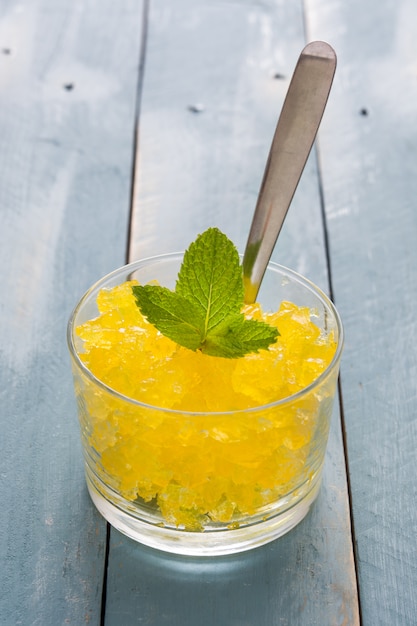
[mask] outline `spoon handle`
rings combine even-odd
[[[316,41],[307,45],[301,53],[292,77],[272,142],[243,259],[243,276],[245,288],[245,303],[251,303],[255,301],[264,273],[316,136],[327,101],[336,68],[336,53],[327,43]]]

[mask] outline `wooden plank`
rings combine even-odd
[[[417,447],[416,342],[417,283],[415,273],[417,262],[416,234],[417,230],[417,122],[416,113],[417,91],[415,43],[417,36],[417,5],[414,0],[368,2],[364,11],[363,3],[320,0],[307,0],[309,34],[313,38],[323,38],[334,44],[339,56],[339,66],[332,99],[321,134],[320,142],[335,298],[345,322],[347,339],[342,371],[343,394],[363,622],[365,626],[382,625],[409,626],[417,621],[416,451]]]
[[[213,3],[180,1],[174,11],[164,0],[152,6],[146,67],[144,99],[141,109],[139,163],[131,239],[131,259],[142,258],[163,251],[183,250],[189,243],[190,238],[213,224],[225,230],[240,249],[244,246],[274,130],[294,66],[303,45],[302,14],[298,3],[288,7],[284,2],[278,9],[273,2],[265,2],[261,8],[250,2],[232,3],[222,1]],[[302,180],[302,191],[297,196],[286,224],[287,236],[280,243],[277,257],[290,265],[315,272],[318,265],[323,269],[314,276],[326,285],[326,273],[322,261],[322,245],[320,220],[313,225],[308,206],[302,220],[303,203],[299,197],[305,194],[317,199],[317,175],[312,161]],[[300,222],[316,229],[315,258],[302,256],[297,240],[305,238],[299,227]]]
[[[244,244],[276,122],[298,54],[303,46],[303,17],[298,3],[239,3],[178,0],[174,9],[168,1],[151,4],[144,88],[140,117],[139,156],[131,246],[131,259],[184,248],[200,232],[209,226],[218,225],[242,248]],[[186,626],[196,625],[245,626],[359,624],[343,450],[337,409],[334,418],[322,492],[310,516],[288,536],[255,551],[223,559],[203,560],[169,556],[135,544],[113,530],[111,534],[105,625],[146,623],[155,625]],[[312,155],[274,255],[276,259],[302,271],[326,289],[328,285],[316,161]]]
[[[0,208],[1,367],[0,376],[2,427],[0,442],[1,509],[0,514],[0,622],[5,625],[99,624],[107,526],[95,511],[85,490],[75,404],[65,337],[68,314],[85,289],[101,275],[124,263],[129,211],[137,73],[140,45],[142,1],[136,0],[94,0],[87,2],[33,0],[0,3]]]

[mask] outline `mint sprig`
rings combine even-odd
[[[192,350],[199,350],[208,355],[227,358],[235,358],[267,348],[276,341],[279,334],[277,329],[262,321],[246,319],[241,312],[244,301],[242,270],[238,252],[233,243],[218,228],[209,228],[192,243],[185,253],[174,291],[161,286],[152,285],[136,286],[132,287],[136,302],[142,313],[160,332],[177,343]]]

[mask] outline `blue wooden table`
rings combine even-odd
[[[0,466],[0,621],[1,625],[194,626],[409,626],[417,624],[417,244],[417,3],[413,0],[272,0],[231,2],[227,0],[0,0],[0,383],[1,405]],[[262,548],[232,557],[205,560],[174,557],[140,546],[108,527],[87,497],[65,334],[67,320],[74,303],[94,281],[127,260],[182,249],[208,226],[218,226],[243,249],[271,140],[295,63],[307,40],[327,40],[339,54],[336,78],[321,129],[273,256],[275,260],[302,272],[333,297],[344,321],[346,333],[339,398],[334,412],[322,491],[310,515],[290,534]]]

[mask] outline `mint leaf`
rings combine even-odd
[[[257,352],[261,349],[267,349],[271,343],[275,342],[279,334],[278,329],[264,322],[256,320],[246,319],[243,314],[236,314],[228,317],[215,328],[214,331],[207,335],[206,339],[200,350],[204,353],[213,356],[219,356],[229,358],[238,358],[252,352]]]
[[[160,332],[174,341],[192,350],[198,349],[202,343],[203,337],[204,320],[200,316],[200,311],[191,303],[184,298],[164,287],[146,285],[132,287],[136,302],[142,313]]]
[[[229,358],[237,358],[253,352],[268,348],[270,344],[275,342],[279,334],[277,329],[264,322],[255,320],[247,320],[241,312],[244,301],[244,292],[242,270],[238,253],[233,243],[217,228],[210,228],[198,237],[185,252],[174,292],[164,287],[149,285],[132,287],[136,302],[142,313],[159,331],[177,343],[192,350],[199,350],[208,355]]]
[[[216,228],[209,228],[192,243],[184,255],[183,263],[179,272],[175,290],[189,301],[196,304],[205,320],[205,335],[210,332],[231,313],[240,311],[244,301],[242,273],[238,251],[230,240]]]

